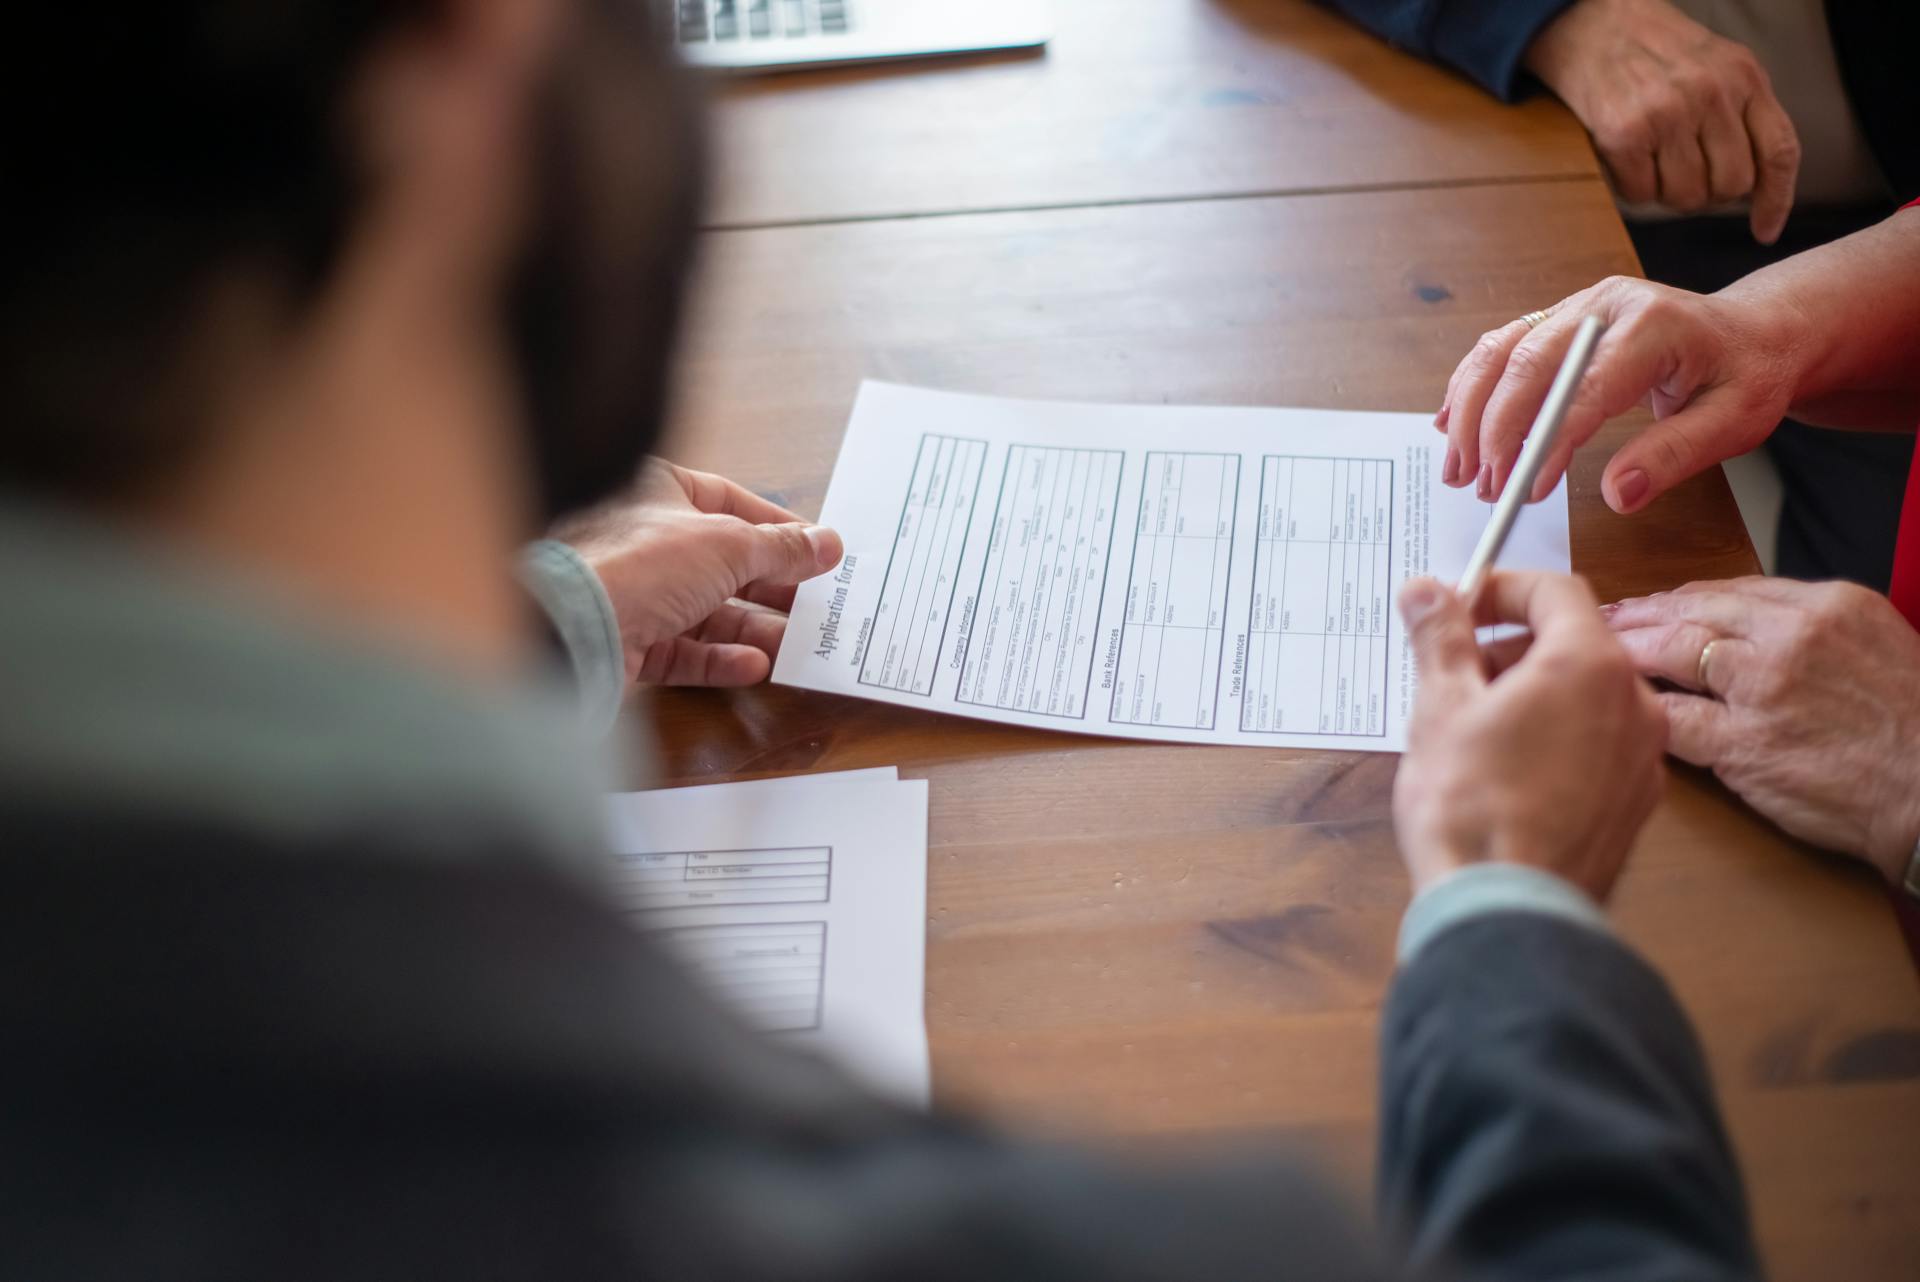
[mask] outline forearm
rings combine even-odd
[[[1750,274],[1713,297],[1748,314],[1778,348],[1793,378],[1792,411],[1797,418],[1824,426],[1909,431],[1920,418],[1920,208],[1905,210],[1870,228]]]

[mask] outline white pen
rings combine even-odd
[[[1518,461],[1458,584],[1457,591],[1464,602],[1471,603],[1497,559],[1559,433],[1575,391],[1588,366],[1604,326],[1598,318],[1589,314],[1582,320],[1522,448]]]

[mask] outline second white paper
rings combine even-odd
[[[1400,583],[1420,573],[1456,580],[1486,523],[1491,506],[1437,480],[1445,440],[1423,415],[1298,409],[1087,405],[980,397],[868,382],[861,388],[820,519],[843,534],[848,552],[839,569],[801,587],[773,678],[787,684],[1027,726],[1155,740],[1401,751],[1416,675],[1394,602]],[[1506,568],[1569,569],[1565,484],[1519,519],[1499,563]]]

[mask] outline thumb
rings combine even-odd
[[[1611,508],[1622,515],[1636,512],[1685,480],[1758,444],[1772,425],[1768,422],[1754,432],[1732,397],[1717,389],[1702,394],[1680,411],[1645,428],[1618,451],[1606,467],[1602,483],[1603,495]]]
[[[1410,580],[1399,594],[1399,608],[1408,630],[1423,688],[1465,682],[1477,687],[1485,683],[1472,619],[1465,603],[1453,592],[1429,577]]]
[[[840,536],[831,529],[802,522],[775,524],[740,524],[744,545],[741,560],[742,584],[792,585],[832,569],[841,559],[844,547]]]

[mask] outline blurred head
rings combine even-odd
[[[232,426],[229,409],[263,381],[295,367],[329,315],[398,299],[468,335],[498,376],[545,516],[588,503],[624,483],[657,430],[698,192],[698,128],[687,87],[653,39],[644,0],[108,0],[100,4],[39,6],[9,33],[4,154],[6,286],[0,300],[0,486],[90,504],[136,499],[191,467]]]

